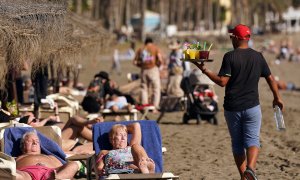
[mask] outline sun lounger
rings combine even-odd
[[[123,109],[125,110],[119,110],[116,112],[114,112],[109,109],[105,109],[100,112],[103,117],[105,118],[105,116],[124,116],[126,120],[138,120],[138,110],[134,109],[133,109],[130,111]],[[127,116],[129,117],[126,117]]]
[[[101,150],[108,150],[112,148],[109,142],[108,133],[113,125],[118,123],[127,125],[128,124],[136,122],[140,123],[141,127],[142,135],[142,140],[141,144],[144,148],[150,158],[154,160],[155,164],[155,174],[134,174],[126,175],[122,174],[114,175],[109,176],[108,179],[166,179],[175,179],[179,176],[175,176],[171,173],[163,173],[162,144],[161,135],[159,127],[155,121],[151,120],[144,121],[146,120],[141,120],[137,121],[108,122],[98,123],[93,126],[93,143],[96,156]],[[128,136],[129,140],[131,139],[130,133]]]
[[[38,131],[38,135],[40,139],[42,153],[48,155],[50,154],[56,156],[63,164],[67,161],[74,161],[83,160],[88,162],[86,163],[88,172],[90,172],[90,159],[93,154],[76,154],[68,156],[62,151],[61,146],[62,141],[60,135],[61,137],[61,131],[59,127],[53,126],[46,126],[34,128],[30,127],[12,127],[0,130],[1,152],[6,154],[9,158],[4,162],[3,158],[0,153],[0,172],[5,172],[6,175],[10,175],[14,178],[15,166],[15,161],[13,157],[16,157],[20,155],[20,142],[19,140],[25,132],[34,130],[35,129]],[[1,167],[1,160],[6,164],[14,163],[14,169],[10,170]],[[0,178],[2,177],[0,173]],[[6,158],[8,157],[3,157]]]
[[[59,113],[58,115],[62,123],[63,122],[67,122],[70,118],[74,112],[73,108],[69,107],[59,107],[58,111]],[[55,110],[50,108],[50,106],[46,104],[44,104],[40,107],[39,108],[39,117],[37,118],[42,118],[42,119],[46,118],[50,116],[54,116],[55,114]],[[32,112],[34,111],[33,104],[31,105],[23,105],[19,106],[19,112],[22,113],[28,112]]]
[[[35,129],[31,127],[9,127],[11,128],[2,129],[0,134],[2,135],[3,133],[3,137],[1,140],[1,148],[5,154],[6,154],[13,157],[17,157],[21,155],[20,142],[19,140],[23,135],[25,133],[28,131],[32,131]],[[64,164],[66,161],[65,157],[67,156],[65,154],[57,143],[50,139],[46,136],[38,131],[37,131],[41,144],[41,150],[43,154],[49,155],[53,155],[58,159]]]
[[[15,180],[16,178],[16,163],[14,158],[5,154],[5,153],[0,152],[0,179]]]
[[[57,103],[58,107],[58,111],[60,119],[63,122],[67,122],[70,118],[77,114],[77,113],[80,108],[79,102],[72,97],[71,95],[67,96],[66,96],[59,94],[50,94],[52,95],[48,95],[45,99],[42,99],[42,104],[39,109],[39,118],[46,118],[50,116],[51,115],[55,115],[54,104],[54,102]]]
[[[142,145],[146,151],[149,157],[153,159],[156,165],[156,172],[162,172],[163,170],[162,153],[162,146],[160,130],[156,122],[152,120],[147,121],[141,120],[137,121],[133,121],[140,123],[141,127],[142,135]],[[96,154],[97,154],[102,150],[107,150],[112,149],[110,144],[109,142],[108,133],[113,125],[116,124],[124,124],[126,125],[134,122],[130,121],[123,121],[121,122],[108,122],[98,123],[94,125],[93,126],[93,142],[95,153]],[[131,137],[129,133],[129,135],[129,140]]]
[[[155,180],[162,180],[160,179],[172,180],[179,179],[179,176],[175,176],[173,173],[167,172],[168,173],[164,173],[146,174],[113,174],[107,177],[106,180],[116,180],[120,179],[125,180],[136,180],[140,179]]]
[[[59,108],[58,114],[60,121],[65,123],[72,117],[71,114],[72,116],[71,110],[72,112],[71,108],[67,107],[62,107],[64,108]],[[44,118],[48,118],[50,116],[55,116],[55,111],[54,109],[50,109],[41,107],[40,109],[39,107],[39,118],[44,119]]]
[[[71,107],[73,110],[72,114],[71,115],[71,116],[75,115],[77,111],[78,111],[80,107],[79,103],[75,98],[70,95],[66,96],[61,94],[51,94],[46,97],[46,99],[51,99],[55,101],[58,105],[58,107]]]

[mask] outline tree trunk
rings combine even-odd
[[[160,3],[164,4],[164,9],[163,10],[164,12],[165,22],[167,25],[171,24],[170,21],[170,0],[168,1],[163,1]]]
[[[78,14],[82,14],[82,0],[76,0],[76,4],[75,2],[76,6],[76,13]]]
[[[160,21],[161,21],[160,24],[160,30],[162,33],[165,28],[166,26],[166,19],[167,21],[166,17],[165,6],[165,2],[163,1],[159,1],[159,5]]]
[[[186,18],[185,23],[186,21],[185,25],[186,24],[185,30],[190,30],[191,17],[192,11],[192,7],[190,5],[190,1],[194,1],[192,0],[186,0],[186,3],[185,1],[187,11],[186,14]]]
[[[120,1],[115,1],[114,4],[114,9],[113,7],[114,11],[115,23],[115,28],[118,30],[120,30],[123,24],[124,26],[125,22],[125,12],[124,14],[126,6],[125,3],[127,2],[124,0]]]
[[[214,16],[213,14],[214,20],[214,29],[221,29],[222,25],[221,24],[220,17],[220,13],[221,9],[220,11],[220,6],[219,2],[215,2],[213,3],[214,11]]]
[[[18,105],[17,89],[16,88],[16,72],[17,72],[16,68],[12,65],[9,66],[7,66],[8,69],[6,77],[6,86],[7,98],[5,104],[6,102],[10,102],[14,100],[15,100]],[[11,56],[11,50],[9,50],[6,54],[6,63],[8,64],[12,61]]]
[[[100,0],[93,0],[92,9],[92,18],[97,20],[100,19],[100,3],[101,5]]]
[[[130,19],[131,13],[130,15],[131,9],[130,2],[131,4],[130,0],[126,0],[126,2],[125,7],[126,5],[125,10],[125,24],[128,26],[130,23]]]
[[[194,29],[198,29],[200,25],[201,15],[203,6],[202,8],[202,3],[201,1],[203,0],[197,0],[193,3],[195,3],[195,12],[194,23],[195,21],[194,25]]]
[[[140,11],[141,9],[140,14],[141,12],[140,27],[140,40],[143,41],[145,40],[145,27],[144,29],[145,18],[146,2],[146,0],[141,0],[140,4],[141,6]]]
[[[170,22],[170,24],[176,24],[176,11],[177,7],[176,0],[170,0],[170,12],[169,10],[170,16],[169,14],[170,18],[169,16]]]
[[[243,11],[243,7],[241,5],[241,1],[239,0],[233,0],[232,3],[233,7],[232,5],[232,12],[231,10],[232,16],[232,21],[233,25],[236,25],[242,22]]]
[[[248,0],[242,0],[241,3],[241,8],[243,8],[242,12],[241,10],[242,16],[242,20],[241,22],[247,25],[250,25],[249,22],[250,24],[249,19],[250,19],[249,14],[249,9]]]
[[[213,26],[214,28],[213,23],[213,5],[212,0],[208,0],[208,10],[209,8],[208,15],[208,26],[209,30],[213,30]]]
[[[178,30],[182,30],[183,29],[183,25],[184,9],[184,2],[183,0],[179,0],[178,2],[177,0],[177,26]]]

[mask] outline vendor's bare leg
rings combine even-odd
[[[80,168],[78,163],[74,161],[70,161],[72,162],[69,162],[63,166],[56,169],[56,174],[55,178],[58,179],[73,179],[74,176],[79,169]]]
[[[31,176],[26,172],[21,171],[17,170],[16,173],[16,180],[30,180],[31,178]]]
[[[255,146],[252,146],[246,149],[248,150],[246,151],[247,155],[247,166],[251,168],[253,170],[255,170],[256,166],[257,158],[258,158],[259,148]]]
[[[140,168],[141,173],[146,173],[144,174],[150,173],[154,173],[155,169],[155,165],[154,161],[150,158],[148,156],[143,147],[140,145],[135,144],[135,145],[132,146],[132,153],[134,160],[134,164]]]
[[[244,179],[244,175],[243,174],[246,169],[246,159],[245,155],[241,154],[243,155],[235,155],[234,153],[234,156],[235,162],[241,177],[241,179]]]

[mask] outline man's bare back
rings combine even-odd
[[[52,155],[36,154],[25,154],[21,156],[20,156],[16,159],[17,169],[19,169],[27,166],[38,165],[45,166],[51,168],[56,168],[62,166],[62,163],[57,159],[53,156]]]

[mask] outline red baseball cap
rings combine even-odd
[[[236,28],[229,30],[229,33],[233,33],[231,34],[239,39],[244,40],[249,40],[250,38],[251,32],[249,27],[245,25],[241,24],[238,25],[234,27]]]

